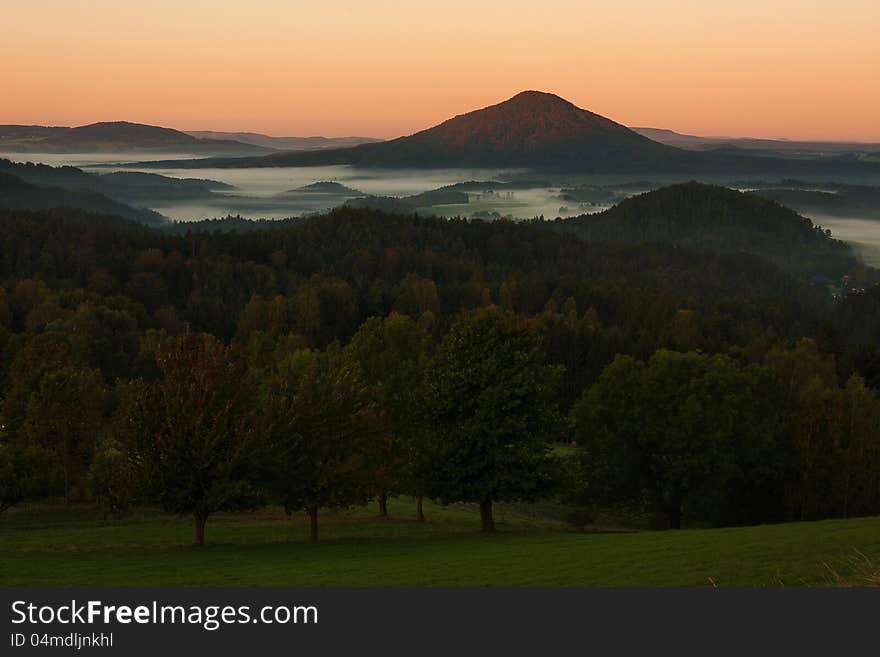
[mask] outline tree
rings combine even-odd
[[[264,426],[271,442],[268,482],[273,495],[289,514],[296,510],[305,510],[309,516],[311,540],[318,539],[318,512],[320,508],[340,508],[367,501],[368,478],[365,470],[365,454],[368,441],[366,415],[371,409],[366,388],[359,376],[357,368],[344,360],[339,349],[324,353],[300,350],[280,362],[266,384],[262,406],[264,413]]]
[[[121,516],[127,513],[136,499],[139,483],[139,475],[131,460],[119,446],[111,441],[107,441],[97,448],[88,471],[88,481],[90,490],[99,507],[115,516]]]
[[[376,389],[381,404],[387,413],[387,429],[377,442],[371,456],[381,516],[387,515],[387,498],[390,492],[410,492],[418,498],[417,515],[419,520],[423,520],[421,500],[423,489],[421,484],[419,439],[423,429],[420,405],[421,385],[431,342],[430,335],[408,316],[394,313],[385,318],[374,317],[367,320],[353,337],[346,350],[358,364],[365,381]]]
[[[819,385],[836,386],[835,364],[832,358],[825,356],[819,351],[817,343],[813,340],[805,338],[798,341],[794,349],[786,349],[777,346],[770,350],[765,357],[764,361],[766,365],[776,371],[781,382],[788,402],[792,403],[796,401],[801,393],[813,378],[817,378]]]
[[[108,401],[108,395],[101,382],[100,373],[94,370],[69,367],[45,372],[29,398],[23,423],[18,432],[19,439],[31,446],[42,447],[53,454],[62,473],[65,502],[71,502],[73,486],[88,466],[97,436],[101,430]]]
[[[424,408],[431,431],[426,445],[431,466],[427,481],[429,493],[445,502],[474,502],[479,504],[483,531],[494,531],[493,502],[537,498],[546,492],[551,483],[554,462],[550,454],[551,441],[560,437],[561,421],[556,409],[555,396],[561,370],[546,364],[534,334],[516,326],[511,316],[493,308],[455,322],[440,343],[426,375]]]
[[[0,513],[18,504],[33,495],[41,493],[45,481],[46,460],[44,456],[39,450],[22,448],[5,442],[0,442]]]
[[[802,340],[792,349],[774,348],[767,353],[766,362],[774,368],[785,385],[791,419],[792,474],[789,486],[790,517],[800,519],[875,514],[880,507],[880,405],[875,391],[866,386],[865,380],[860,374],[851,374],[842,389],[837,385],[834,358],[822,354],[813,340]]]
[[[256,466],[261,455],[260,435],[253,420],[247,386],[243,386],[244,366],[240,358],[216,338],[205,334],[193,334],[167,340],[155,356],[161,376],[153,382],[135,381],[123,387],[117,425],[125,449],[141,472],[148,491],[166,512],[192,515],[195,523],[195,543],[200,546],[204,544],[206,522],[211,514],[221,511],[253,508],[261,498],[255,482]]]
[[[684,515],[722,523],[731,513],[742,518],[749,510],[729,508],[763,490],[762,500],[772,498],[780,483],[778,467],[785,426],[784,416],[780,411],[782,395],[769,371],[756,367],[742,368],[725,355],[709,356],[660,350],[646,363],[627,356],[618,356],[572,409],[576,438],[582,449],[590,497],[601,504],[627,502],[667,514],[670,528],[680,529]],[[753,511],[754,504],[745,503]]]
[[[832,441],[840,470],[834,478],[839,500],[838,514],[844,517],[877,513],[880,494],[880,403],[875,393],[866,387],[864,379],[855,374],[850,377],[842,390],[837,391],[834,410],[833,431]]]

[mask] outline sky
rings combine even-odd
[[[880,141],[880,0],[710,0],[673,2],[657,0],[398,0],[138,0],[0,0],[0,123],[74,125],[109,120],[127,120],[190,130],[248,130],[277,135],[360,135],[386,138],[408,134],[458,114],[501,101],[525,89],[547,90],[626,125],[668,128],[689,134],[804,139]]]

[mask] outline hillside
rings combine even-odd
[[[501,288],[523,279],[509,303],[516,312],[539,314],[551,298],[573,296],[600,310],[604,323],[618,325],[620,335],[643,330],[644,317],[631,309],[654,305],[658,319],[685,307],[705,309],[707,318],[715,305],[722,302],[755,304],[758,299],[775,309],[776,334],[789,334],[791,318],[797,317],[799,336],[810,313],[804,307],[823,307],[828,297],[756,257],[740,254],[709,255],[667,246],[589,245],[539,226],[510,222],[473,222],[389,215],[371,210],[343,207],[319,217],[278,227],[226,234],[205,232],[211,223],[192,226],[189,239],[157,232],[124,246],[117,242],[109,252],[96,252],[95,267],[109,267],[123,284],[137,277],[137,256],[148,248],[205,254],[186,265],[192,271],[181,279],[169,268],[167,301],[197,330],[208,330],[227,339],[235,335],[247,303],[255,295],[270,298],[312,285],[324,289],[314,275],[346,284],[327,283],[326,317],[316,325],[301,328],[321,344],[343,338],[369,316],[387,314],[392,309],[408,311],[415,302],[409,297],[407,277],[436,280],[436,315],[440,322],[485,298],[501,300]],[[92,219],[58,225],[55,216],[0,214],[0,238],[10,253],[46,251],[55,260],[51,270],[72,278],[84,275],[81,284],[88,284],[90,273],[77,270],[76,250],[51,251],[51,243],[78,244],[83,232],[96,233]],[[8,272],[0,267],[0,278],[37,276],[37,269],[15,269],[22,263],[10,262]],[[265,266],[279,250],[286,255],[285,265],[272,276],[265,278]],[[137,301],[152,307],[155,302],[148,289],[132,291]],[[117,240],[114,232],[104,231],[107,242]]]
[[[346,137],[326,137],[320,136],[298,137],[275,137],[259,133],[247,132],[191,131],[186,131],[187,134],[200,139],[229,140],[277,150],[290,151],[318,150],[336,148],[342,148],[383,141],[375,138],[354,136]]]
[[[691,182],[666,187],[630,198],[603,212],[557,221],[553,225],[562,231],[574,233],[584,241],[623,244],[666,243],[707,252],[742,252],[760,256],[788,271],[838,278],[857,266],[851,247],[836,240],[808,219],[775,202],[722,187]]]
[[[364,166],[402,168],[477,167],[530,167],[543,169],[586,170],[611,167],[624,169],[643,166],[650,167],[679,157],[680,151],[652,141],[609,119],[580,108],[556,95],[535,91],[526,91],[498,104],[454,117],[436,126],[408,136],[380,143],[327,151],[292,154],[274,154],[250,162],[250,166],[286,166],[348,163]]]
[[[733,148],[759,152],[763,151],[780,155],[851,153],[863,152],[868,153],[880,152],[880,143],[836,141],[804,141],[781,139],[769,139],[742,137],[710,136],[701,136],[685,134],[666,129],[639,127],[633,127],[633,131],[655,141],[678,148],[698,151],[725,148]]]
[[[73,208],[84,211],[112,215],[151,225],[162,225],[166,218],[152,210],[135,208],[113,200],[99,193],[85,190],[73,190],[53,187],[33,185],[13,175],[0,171],[0,208],[19,210],[42,210],[54,208]]]
[[[115,200],[125,203],[147,203],[155,201],[210,198],[214,193],[231,189],[230,185],[215,180],[173,178],[156,174],[136,172],[116,172],[104,174],[93,174],[71,166],[55,167],[43,164],[19,163],[0,158],[0,171],[17,177],[33,185],[57,187],[70,190],[87,191],[105,195]]]
[[[334,181],[320,181],[290,190],[284,193],[295,194],[318,194],[339,195],[343,196],[352,195],[363,195],[363,192]]]
[[[730,187],[747,190],[756,195],[773,200],[804,213],[831,215],[849,218],[880,218],[880,187],[868,185],[856,185],[827,181],[819,182],[813,181],[784,180],[775,182],[761,181],[738,181],[730,183]]]
[[[612,120],[581,108],[555,94],[526,90],[501,103],[454,117],[438,125],[405,137],[347,148],[275,153],[254,157],[218,157],[188,160],[141,162],[138,166],[186,168],[245,168],[340,165],[393,169],[473,168],[510,168],[552,173],[661,173],[677,172],[691,176],[708,173],[739,175],[767,174],[790,175],[842,173],[875,175],[880,169],[880,165],[846,156],[799,159],[777,157],[742,149],[714,150],[685,150],[652,140]]]
[[[121,121],[111,122],[102,122],[76,127],[50,127],[5,125],[0,127],[0,147],[3,151],[12,152],[58,153],[137,152],[209,154],[218,155],[252,155],[270,152],[270,148],[223,139],[208,139],[198,138],[174,129]]]

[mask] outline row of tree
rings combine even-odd
[[[317,351],[304,346],[301,335],[270,340],[260,346],[227,345],[209,334],[196,333],[159,340],[154,353],[155,372],[107,388],[93,371],[52,365],[51,353],[42,353],[43,374],[34,382],[23,413],[0,443],[0,503],[5,507],[27,497],[50,494],[60,486],[70,499],[81,483],[109,510],[119,514],[135,503],[155,503],[165,511],[194,517],[197,544],[204,541],[206,520],[214,513],[273,504],[308,513],[313,538],[317,538],[319,510],[360,504],[375,498],[384,515],[390,494],[415,496],[420,520],[422,498],[478,504],[484,531],[494,530],[493,503],[553,495],[578,505],[624,508],[661,515],[676,529],[683,521],[718,525],[867,514],[880,512],[880,398],[855,374],[839,388],[833,358],[822,354],[814,340],[802,340],[794,349],[771,348],[760,365],[726,355],[657,351],[648,361],[619,355],[578,398],[568,418],[558,400],[565,367],[548,362],[544,339],[532,322],[492,306],[463,316],[437,341],[414,319],[399,313],[366,321],[348,344]],[[558,446],[574,441],[576,458],[561,458]]]
[[[283,341],[262,363],[206,334],[192,334],[166,340],[156,350],[156,377],[121,382],[115,391],[116,407],[105,432],[84,417],[97,410],[83,393],[88,382],[82,375],[58,374],[72,395],[66,398],[57,387],[46,392],[50,407],[33,397],[15,440],[2,454],[11,473],[3,487],[8,505],[45,481],[32,477],[40,465],[21,466],[42,449],[53,456],[68,498],[77,462],[96,497],[114,511],[122,511],[135,500],[156,503],[167,512],[194,516],[197,542],[203,543],[205,523],[212,513],[277,502],[289,512],[307,510],[315,539],[318,509],[345,507],[376,497],[384,514],[389,494],[427,495],[445,502],[478,501],[486,531],[493,529],[492,503],[498,500],[537,497],[550,484],[550,446],[562,436],[554,396],[559,369],[545,365],[534,334],[517,326],[514,316],[491,311],[457,322],[434,349],[429,334],[408,317],[396,314],[367,321],[346,348],[333,346],[322,353]],[[104,436],[89,458],[85,458],[91,433]],[[39,429],[31,429],[31,417],[54,418]]]

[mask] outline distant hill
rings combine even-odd
[[[214,196],[214,192],[220,192],[233,189],[232,185],[214,180],[187,178],[177,178],[141,172],[120,171],[96,176],[99,187],[111,196],[133,201],[142,201],[196,199],[202,199]]]
[[[431,206],[457,204],[467,204],[469,200],[467,192],[462,190],[459,185],[451,185],[413,195],[401,197],[379,196],[368,196],[352,199],[346,202],[349,207],[368,208],[396,214],[411,214],[421,210],[428,214],[433,214],[430,210]],[[462,185],[467,186],[468,182]]]
[[[526,91],[498,104],[457,116],[438,125],[405,137],[346,148],[277,153],[254,157],[218,157],[190,160],[140,162],[139,167],[201,168],[205,167],[238,168],[339,165],[343,164],[385,169],[480,168],[528,169],[542,173],[676,173],[692,177],[708,173],[719,173],[739,176],[756,174],[791,175],[823,173],[865,173],[873,176],[880,172],[880,165],[848,154],[802,160],[737,149],[686,150],[655,141],[607,118],[581,108],[553,94],[536,91]]]
[[[258,167],[304,166],[344,164],[381,168],[532,168],[541,170],[574,171],[634,170],[667,167],[670,161],[699,159],[699,155],[663,145],[646,138],[611,120],[583,109],[555,95],[536,91],[527,91],[499,104],[457,116],[438,125],[406,137],[353,147],[291,153],[278,153],[252,158],[216,158],[178,162],[179,166]],[[158,161],[141,165],[165,165]]]
[[[58,127],[27,125],[0,125],[0,149],[9,150],[18,142],[39,141],[61,134],[71,128],[64,127]]]
[[[834,239],[808,219],[773,201],[722,187],[691,182],[666,187],[629,198],[604,212],[555,221],[554,226],[560,230],[573,233],[586,242],[632,244],[667,243],[695,250],[722,253],[741,252],[759,256],[790,272],[835,278],[847,273],[857,265],[851,246]]]
[[[867,153],[880,152],[880,143],[836,141],[804,141],[715,136],[699,136],[679,133],[666,129],[636,127],[632,130],[654,141],[678,148],[699,151],[733,148],[760,152],[762,151],[778,155],[852,153],[863,152]]]
[[[16,176],[0,171],[0,208],[19,210],[43,210],[55,208],[72,208],[97,213],[117,216],[141,223],[157,226],[166,223],[166,218],[152,210],[135,208],[111,199],[99,193],[90,191],[66,189],[55,187],[33,185]]]
[[[190,200],[210,198],[214,193],[231,189],[230,185],[218,181],[198,179],[179,179],[156,174],[136,172],[116,172],[104,174],[89,173],[72,166],[55,167],[43,164],[19,163],[0,158],[0,171],[13,175],[33,185],[50,186],[73,190],[95,192],[125,203],[135,203],[186,199]]]
[[[272,149],[248,143],[243,143],[227,139],[201,139],[173,129],[122,121],[97,123],[76,127],[56,127],[0,125],[0,151],[14,152],[61,153],[131,152],[212,154],[217,155],[253,155],[271,152]]]
[[[731,182],[728,186],[749,191],[755,195],[774,200],[803,213],[829,215],[847,218],[863,218],[880,219],[880,187],[865,185],[855,185],[828,181],[818,182],[787,179],[780,181],[741,181]]]
[[[334,181],[320,181],[287,191],[286,194],[327,194],[339,196],[354,196],[363,195],[363,192]]]
[[[650,140],[611,120],[580,108],[555,95],[536,91],[527,91],[499,104],[451,118],[439,125],[406,137],[344,149],[288,154],[274,154],[252,160],[251,166],[279,166],[337,164],[398,168],[427,168],[460,167],[478,168],[527,167],[542,169],[583,170],[655,165],[679,156],[680,151]]]
[[[289,151],[317,150],[349,147],[367,143],[374,143],[382,141],[381,139],[354,136],[329,138],[321,136],[299,137],[275,137],[252,132],[185,131],[189,135],[200,139],[223,140],[230,140],[276,150]]]

